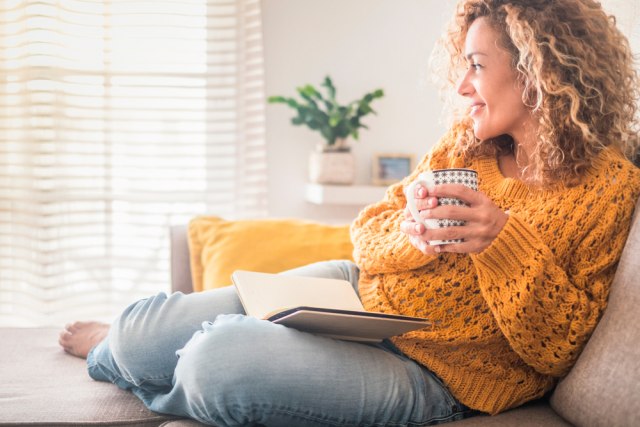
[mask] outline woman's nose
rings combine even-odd
[[[471,96],[471,95],[473,91],[473,86],[470,84],[468,76],[468,72],[466,72],[458,79],[457,86],[457,93],[462,96],[466,97]]]

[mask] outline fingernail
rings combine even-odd
[[[415,227],[415,231],[419,233],[421,232],[421,229],[419,224],[416,224]]]
[[[440,253],[441,251],[441,247],[440,245],[436,245],[434,249],[436,253]]]

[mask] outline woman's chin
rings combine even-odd
[[[488,138],[490,138],[484,130],[476,124],[475,123],[473,128],[474,136],[479,140],[485,140]]]
[[[473,128],[474,135],[477,139],[481,141],[485,141],[499,136],[503,134],[495,132],[490,132],[485,128],[487,127],[478,126],[480,125],[476,122],[475,121]]]

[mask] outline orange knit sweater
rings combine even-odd
[[[426,317],[431,320],[432,327],[393,338],[394,344],[407,355],[438,375],[457,399],[471,408],[494,414],[544,395],[573,365],[605,309],[610,285],[629,230],[631,216],[640,192],[640,170],[612,149],[604,149],[577,186],[542,190],[528,187],[520,181],[502,176],[495,158],[482,158],[466,161],[453,153],[452,143],[444,138],[408,178],[388,189],[383,200],[364,209],[351,226],[355,260],[361,270],[359,289],[366,310]],[[413,247],[399,228],[406,202],[402,189],[423,170],[465,166],[479,172],[479,189],[510,215],[507,223],[492,244],[479,254],[443,254],[427,256]]]

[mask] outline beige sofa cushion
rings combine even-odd
[[[582,426],[640,426],[640,315],[640,206],[640,202],[636,207],[635,219],[611,289],[608,306],[600,322],[576,364],[567,377],[560,382],[551,399],[551,405],[563,417],[574,424]]]
[[[93,381],[87,373],[86,361],[64,353],[57,343],[59,328],[0,328],[0,422],[0,426],[20,426],[25,425],[36,426],[114,426],[135,425],[141,427],[158,426],[162,423],[176,418],[151,412],[132,393],[120,389],[110,383]]]

